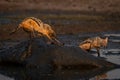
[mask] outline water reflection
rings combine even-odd
[[[14,78],[11,78],[7,76],[0,74],[0,79],[3,80],[14,80]]]
[[[112,70],[108,72],[98,75],[90,79],[91,80],[120,80],[120,73],[119,75],[120,69],[115,69],[113,70]]]
[[[119,72],[120,74],[120,69],[116,69],[112,70],[106,73],[108,75],[107,79],[120,80],[120,76]]]
[[[76,80],[81,79],[86,80],[90,79],[91,80],[90,78],[95,77],[93,76],[97,75],[94,79],[98,80],[102,78],[106,78],[106,76],[108,75],[104,74],[105,71],[101,70],[103,71],[98,70],[58,70],[60,71],[56,70],[58,71],[48,70],[50,71],[46,70],[47,73],[43,72],[40,68],[34,67],[29,68],[31,67],[29,67],[25,68],[27,67],[17,66],[19,67],[9,66],[0,66],[0,73],[7,76],[14,78],[16,80],[47,80],[45,79],[54,80]],[[103,72],[103,75],[101,75],[102,73]]]
[[[103,73],[105,74],[102,74],[98,75],[91,79],[89,80],[97,80],[106,79],[107,78],[107,74]]]

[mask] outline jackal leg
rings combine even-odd
[[[35,31],[33,27],[31,25],[32,30],[31,35],[34,39],[36,36],[35,35]]]
[[[51,44],[53,41],[49,35],[47,33],[45,36],[44,34],[44,38],[47,40],[47,44]]]
[[[32,33],[32,34],[34,38],[36,37],[34,29]]]
[[[55,43],[59,46],[63,46],[64,44],[65,43],[61,43],[57,38],[53,38],[53,39],[55,42],[53,43]]]
[[[32,42],[30,40],[29,43],[27,47],[26,46],[26,51],[21,54],[21,60],[26,60],[24,59],[28,57],[31,56],[32,52],[31,49],[32,51]]]
[[[31,31],[29,35],[30,41],[34,40],[33,39],[33,33]]]
[[[43,34],[41,33],[37,33],[38,38],[39,37],[43,37]]]
[[[96,48],[98,56],[99,58],[100,54],[100,48]]]

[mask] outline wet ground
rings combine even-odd
[[[110,17],[110,15],[96,14],[90,13],[92,14],[85,13],[81,13],[77,12],[73,13],[68,12],[64,12],[64,14],[63,16],[63,12],[59,13],[55,12],[51,12],[47,13],[46,11],[37,12],[29,11],[30,12],[26,11],[24,13],[16,12],[0,12],[1,17],[0,18],[0,42],[1,40],[0,47],[2,47],[8,45],[12,45],[10,46],[16,45],[17,41],[24,40],[26,37],[26,33],[25,35],[21,35],[22,30],[12,36],[8,36],[8,33],[19,24],[20,21],[26,17],[31,16],[40,17],[43,21],[53,25],[53,27],[59,35],[59,39],[66,44],[64,45],[69,47],[72,46],[76,47],[80,44],[79,43],[86,39],[90,37],[99,36],[104,37],[108,36],[109,38],[108,47],[105,49],[101,49],[100,54],[101,52],[101,58],[113,63],[118,64],[120,65],[120,29],[119,24],[120,26],[119,18],[114,16]],[[2,66],[1,64],[0,68],[0,72],[1,74],[0,78],[6,77],[7,79],[8,80],[37,80],[42,79],[42,80],[46,79],[55,80],[82,80],[107,80],[119,80],[120,78],[120,68],[118,68],[111,70],[103,72],[97,72],[88,70],[76,71],[77,70],[69,71],[64,71],[61,73],[58,71],[54,72],[54,74],[42,74],[38,71],[36,71],[36,68],[32,68],[32,71],[30,71],[30,68],[23,68],[23,66]],[[94,49],[89,53],[92,55],[93,55],[97,57],[96,51]],[[33,76],[32,78],[29,76]],[[40,73],[41,75],[41,76],[39,75]],[[10,78],[10,79],[8,78],[9,76]],[[77,15],[78,17],[75,16]],[[36,74],[31,74],[34,73]],[[101,27],[102,25],[102,29]]]

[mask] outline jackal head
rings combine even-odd
[[[44,24],[44,34],[50,41],[51,39],[51,41],[53,44],[62,45],[64,44],[60,42],[57,38],[56,34],[53,29],[52,29],[50,25],[46,24]]]
[[[106,38],[102,40],[102,45],[103,47],[107,47],[108,41],[108,37],[106,37]]]

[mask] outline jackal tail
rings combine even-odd
[[[20,29],[20,26],[16,27],[18,28],[12,30],[9,34],[10,35],[14,34],[16,32]]]

